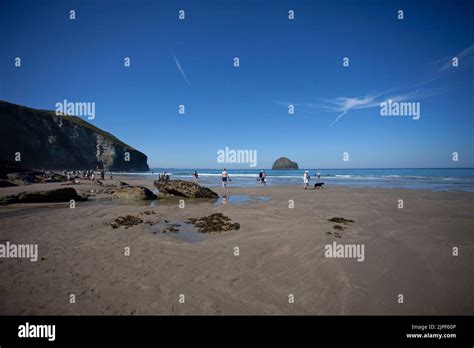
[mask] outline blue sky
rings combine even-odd
[[[217,151],[224,148],[258,150],[258,167],[269,168],[277,157],[286,156],[307,168],[428,167],[474,167],[474,25],[474,3],[470,1],[203,1],[47,1],[1,0],[0,5],[0,30],[2,37],[0,56],[0,99],[36,108],[54,110],[57,101],[96,102],[96,118],[91,122],[148,155],[150,167],[218,168]],[[419,121],[408,117],[381,117],[379,103],[388,99],[420,103],[421,112]],[[453,56],[459,56],[459,67],[453,68],[448,64]],[[22,68],[14,68],[14,57],[22,57]],[[186,10],[186,20],[178,20],[178,9]],[[131,68],[123,67],[123,57],[131,57]],[[295,114],[289,116],[287,106],[290,102],[295,105]],[[295,10],[295,21],[288,20],[288,9]],[[186,106],[186,115],[177,113],[180,103]],[[240,57],[240,68],[233,67],[233,57]],[[459,162],[452,162],[452,152],[459,152]],[[404,10],[404,20],[397,20],[398,9]],[[76,20],[68,18],[70,9],[76,10]],[[343,57],[349,57],[349,67],[342,67]],[[350,160],[343,162],[343,152],[349,152]],[[248,164],[226,166],[243,169]]]

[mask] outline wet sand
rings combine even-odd
[[[76,209],[69,209],[69,203],[41,204],[23,204],[0,206],[0,242],[39,244],[39,261],[0,258],[0,314],[116,314],[127,315],[150,314],[385,314],[473,314],[474,305],[474,193],[440,192],[339,187],[305,191],[300,187],[230,188],[213,188],[222,196],[229,195],[228,203],[184,199],[185,207],[179,208],[179,198],[139,203],[112,200],[103,194],[88,202],[76,202]],[[203,235],[200,240],[155,231],[149,224],[158,222],[181,223],[190,218],[213,214],[222,213],[241,225],[239,230]],[[364,245],[365,259],[360,263],[354,258],[325,258],[325,246],[334,243]],[[111,228],[115,218],[128,214],[140,217],[145,222],[128,228]],[[58,184],[37,184],[19,187],[0,188],[0,195],[23,191],[66,186]],[[154,189],[152,180],[116,177],[134,185],[142,185]],[[84,182],[73,186],[81,193],[100,190],[99,186]],[[334,216],[355,220],[345,225],[327,221]],[[71,293],[76,294],[76,304],[69,303]],[[403,199],[404,209],[398,209],[398,199]],[[453,256],[453,247],[459,247],[459,256]],[[130,256],[124,256],[124,248],[130,248]],[[289,303],[289,294],[294,295],[294,303]],[[403,294],[403,303],[398,303],[399,294]],[[179,301],[181,293],[185,295],[183,304]],[[235,256],[235,247],[239,247],[239,256]]]

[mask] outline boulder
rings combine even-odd
[[[158,197],[151,191],[147,188],[138,186],[124,186],[118,188],[114,190],[113,194],[113,198],[129,200],[154,200]]]
[[[42,191],[27,192],[23,192],[16,194],[5,196],[0,199],[0,204],[32,203],[44,203],[65,202],[69,202],[70,200],[83,201],[87,199],[77,194],[76,190],[73,188],[59,188],[57,189]]]
[[[170,180],[158,179],[160,180],[155,180],[154,185],[160,192],[162,194],[167,194],[184,197],[193,198],[218,198],[218,194],[208,188],[202,186],[198,184],[192,182],[180,180]]]
[[[272,167],[272,169],[277,170],[284,170],[299,169],[298,166],[298,164],[285,157],[279,157],[274,163]]]

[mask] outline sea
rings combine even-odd
[[[474,192],[474,168],[401,168],[385,169],[310,169],[288,170],[278,170],[264,169],[267,175],[267,186],[272,186],[303,185],[303,175],[306,170],[310,172],[310,187],[317,181],[316,174],[319,170],[320,176],[319,182],[324,182],[327,188],[335,186],[380,188],[425,190],[438,191],[457,191]],[[210,187],[222,185],[220,178],[222,169],[191,168],[187,169],[165,168],[151,168],[150,172],[132,173],[116,173],[122,175],[144,176],[157,179],[158,173],[166,172],[171,179],[194,180],[193,174],[196,169],[199,176],[198,183]],[[229,187],[255,187],[261,185],[257,180],[260,169],[227,169],[231,180],[228,184]]]

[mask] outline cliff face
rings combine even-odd
[[[91,169],[102,168],[104,165],[107,170],[120,171],[148,171],[147,156],[141,152],[124,143],[109,133],[105,132],[82,119],[75,116],[58,116],[52,111],[37,110],[6,102],[0,100],[0,159],[15,162],[15,153],[19,152],[21,156],[21,166],[39,169]],[[126,151],[129,153],[129,161],[127,161]]]

